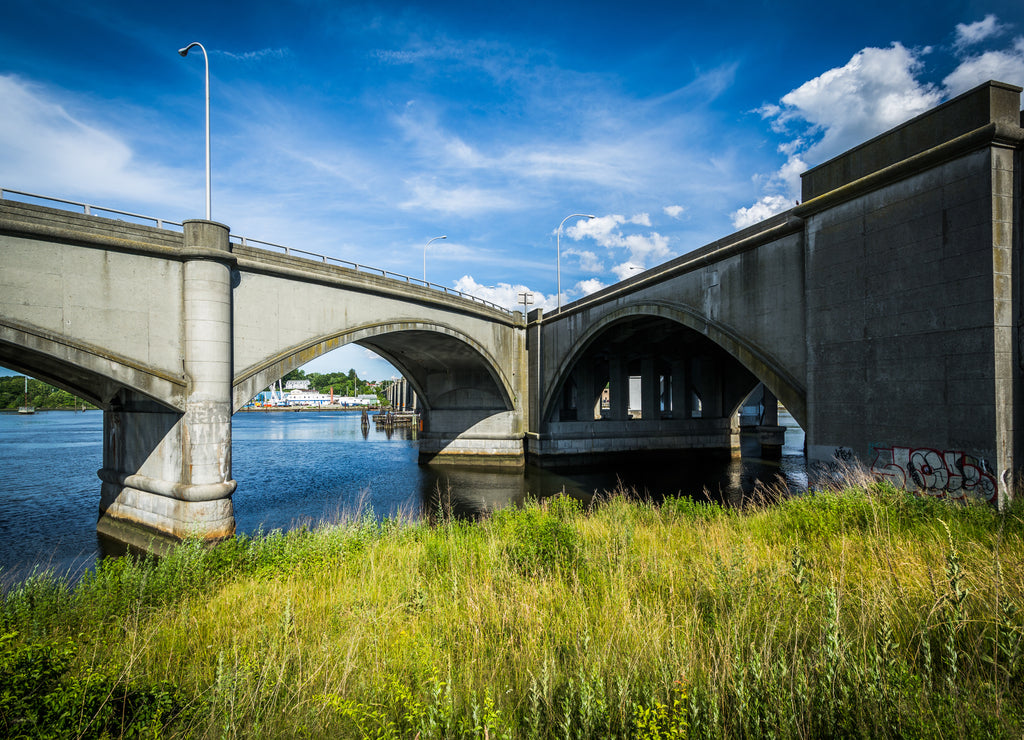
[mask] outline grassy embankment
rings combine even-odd
[[[1020,737],[1024,727],[1024,528],[1020,507],[1003,515],[983,506],[953,506],[876,486],[823,493],[737,511],[677,498],[655,507],[613,496],[587,514],[568,498],[497,513],[480,523],[376,523],[370,518],[299,532],[235,539],[210,550],[189,543],[159,563],[109,559],[74,586],[40,575],[12,589],[0,603],[0,735],[230,737],[510,738],[559,737]]]

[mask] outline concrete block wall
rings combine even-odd
[[[808,454],[810,461],[860,460],[876,474],[906,487],[1005,502],[1019,458],[1013,425],[1020,408],[1021,367],[1015,347],[1019,321],[1020,260],[1020,171],[1019,88],[991,83],[957,99],[808,173],[804,180],[805,204],[795,212],[805,217],[808,381]]]

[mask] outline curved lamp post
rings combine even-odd
[[[567,220],[574,217],[579,217],[588,219],[593,219],[597,216],[592,215],[576,213],[578,214],[572,214],[563,219],[558,228],[556,233],[557,279],[557,302],[558,310],[560,313],[561,307],[560,267],[560,234],[562,227]]]
[[[204,46],[198,42],[192,42],[187,46],[177,51],[182,57],[186,57],[190,49],[197,47],[203,51],[205,66],[205,119],[206,141],[206,221],[211,220],[211,171],[210,148],[210,94],[208,57]]]
[[[435,237],[429,240],[424,247],[423,260],[423,280],[425,284],[427,284],[426,275],[426,256],[427,248],[433,241],[446,239],[448,237],[445,235],[441,236]]]

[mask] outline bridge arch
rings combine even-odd
[[[439,406],[437,393],[432,394],[423,368],[416,365],[435,358],[473,368],[477,376],[489,378],[494,387],[487,389],[493,397],[492,403],[503,411],[514,410],[516,394],[510,379],[490,352],[472,337],[452,326],[440,322],[397,320],[371,323],[316,338],[311,341],[289,347],[256,366],[247,369],[235,377],[233,396],[233,411],[237,411],[253,397],[280,377],[322,355],[348,344],[357,344],[371,349],[392,364],[407,378],[425,407]],[[420,349],[410,356],[409,339]],[[423,345],[432,343],[436,346],[424,350]]]
[[[577,340],[570,352],[565,352],[553,375],[553,383],[547,387],[542,407],[544,419],[550,419],[557,409],[560,394],[577,363],[612,326],[634,319],[645,318],[661,318],[686,327],[700,334],[722,349],[759,380],[782,402],[801,426],[806,426],[806,387],[767,354],[722,323],[689,306],[663,301],[646,301],[619,307],[605,314],[589,325]]]
[[[116,395],[123,390],[146,397],[170,409],[182,412],[187,384],[185,376],[176,376],[118,355],[66,337],[57,337],[8,322],[0,322],[0,365],[29,374],[86,400],[100,408],[109,410]]]

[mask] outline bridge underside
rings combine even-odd
[[[611,325],[583,348],[548,403],[544,424],[538,438],[529,440],[530,458],[545,466],[573,466],[626,457],[637,459],[689,451],[738,457],[740,446],[737,408],[758,384],[758,379],[719,346],[695,330],[663,318],[648,316],[626,319]],[[761,429],[765,446],[781,451],[781,441]]]
[[[460,339],[433,331],[414,330],[387,333],[358,342],[385,358],[400,370],[417,393],[423,428],[419,436],[419,461],[425,463],[520,467],[524,465],[521,417],[503,380],[495,373],[494,366],[479,351]]]

